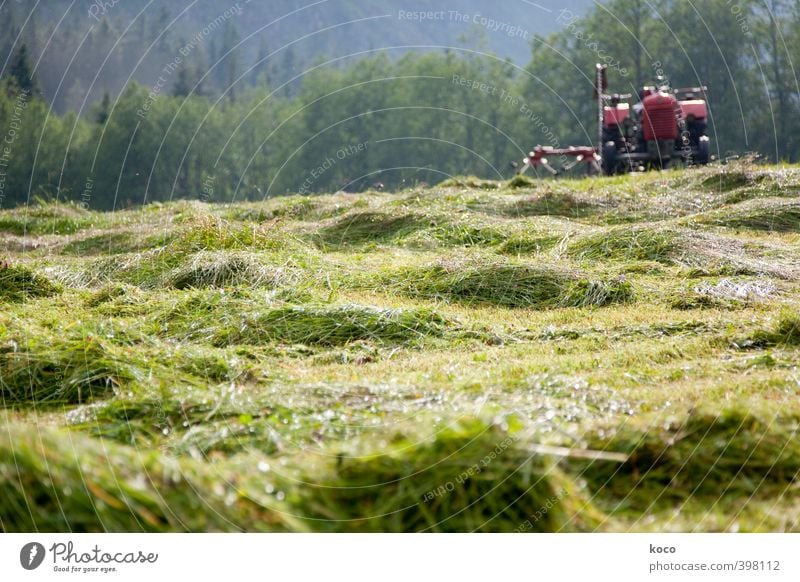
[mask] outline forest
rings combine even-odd
[[[800,91],[792,56],[800,54],[800,4],[783,0],[751,1],[612,0],[580,13],[566,8],[552,12],[556,31],[546,36],[531,35],[529,62],[523,66],[492,52],[486,41],[492,30],[477,31],[466,45],[434,50],[374,50],[359,58],[317,57],[295,66],[290,53],[274,55],[265,44],[256,56],[239,58],[234,5],[191,35],[161,35],[162,17],[120,30],[107,14],[95,14],[97,23],[83,40],[93,45],[94,62],[78,59],[59,71],[36,69],[44,44],[63,43],[67,52],[74,38],[47,36],[44,26],[8,17],[0,25],[6,58],[0,94],[0,207],[11,207],[40,199],[71,201],[93,209],[104,210],[188,197],[210,202],[253,200],[289,193],[378,190],[437,183],[452,175],[473,175],[490,179],[507,178],[514,172],[508,163],[519,160],[536,144],[560,146],[594,143],[593,68],[598,61],[609,65],[610,90],[629,94],[661,77],[675,87],[705,85],[712,116],[709,130],[715,155],[723,159],[755,151],[771,161],[797,161],[800,151],[797,135]],[[69,82],[87,73],[121,66],[115,45],[138,46],[157,37],[158,59],[148,59],[150,84],[133,80],[105,90]],[[209,28],[218,28],[221,45],[211,43]],[[56,78],[62,91],[42,90]],[[69,102],[82,104],[64,109],[67,91],[73,91]]]

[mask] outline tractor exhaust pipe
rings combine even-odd
[[[608,87],[607,72],[607,65],[596,63],[595,95],[597,102],[597,120],[598,124],[597,129],[597,150],[599,158],[599,162],[602,166],[603,138],[604,112],[604,97]]]

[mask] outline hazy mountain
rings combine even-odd
[[[59,110],[76,109],[98,100],[106,90],[113,95],[133,79],[160,91],[191,90],[201,78],[200,92],[216,95],[236,81],[235,91],[265,76],[273,86],[280,85],[316,63],[333,59],[336,65],[368,53],[385,52],[394,56],[409,50],[477,50],[491,52],[524,65],[529,59],[531,38],[564,28],[558,14],[565,9],[581,14],[592,0],[510,0],[488,3],[483,0],[450,0],[446,4],[419,0],[371,0],[363,2],[348,0],[230,0],[31,0],[27,2],[5,2],[0,9],[0,58],[6,71],[11,53],[23,43],[27,44],[44,94]]]

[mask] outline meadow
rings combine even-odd
[[[609,178],[489,181],[466,177],[397,192],[275,197],[268,200],[217,205],[185,200],[101,213],[75,205],[38,202],[0,212],[0,526],[3,531],[370,531],[615,532],[642,531],[800,531],[800,310],[800,167],[739,163]]]

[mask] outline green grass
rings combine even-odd
[[[630,284],[623,280],[594,280],[575,272],[547,266],[539,266],[511,263],[503,261],[463,262],[455,261],[398,270],[378,279],[377,284],[412,297],[463,303],[468,305],[483,304],[514,308],[529,308],[546,309],[564,307],[601,306],[631,301],[633,294]]]
[[[0,233],[8,233],[16,235],[66,235],[78,232],[104,223],[102,215],[92,213],[77,205],[71,204],[50,204],[39,201],[29,206],[3,212],[0,216]]]
[[[27,402],[36,403],[77,403],[112,394],[122,383],[132,383],[136,378],[142,379],[147,373],[146,369],[137,370],[126,361],[120,350],[115,349],[98,338],[88,336],[50,342],[46,345],[31,343],[19,347],[15,342],[13,349],[4,348],[0,353],[0,391],[6,403]]]
[[[486,180],[473,176],[467,176],[463,177],[457,177],[449,178],[441,182],[437,187],[444,188],[463,188],[489,190],[495,190],[501,188],[501,183],[490,180]],[[518,187],[518,184],[525,183],[526,177],[521,176],[513,178],[509,183],[510,187]]]
[[[22,301],[29,298],[45,297],[55,295],[61,292],[61,287],[43,276],[38,274],[23,266],[15,265],[0,266],[0,303],[5,301],[12,302]]]
[[[416,231],[426,225],[425,217],[409,214],[394,215],[377,212],[358,212],[340,219],[328,226],[322,228],[314,234],[313,239],[318,246],[323,249],[331,250],[373,242],[387,241],[400,238]]]
[[[723,171],[710,176],[703,180],[702,187],[710,190],[717,191],[727,192],[735,190],[751,185],[759,179],[750,172],[737,169],[733,169],[728,171]]]
[[[620,227],[581,237],[568,247],[569,254],[578,260],[593,261],[603,260],[624,261],[653,261],[663,263],[671,263],[676,255],[680,250],[680,234],[672,230],[664,229],[657,226],[647,226],[639,228]]]
[[[291,273],[289,269],[278,266],[269,265],[259,261],[258,257],[240,253],[213,253],[199,253],[193,256],[188,263],[169,275],[168,285],[180,289],[215,287],[246,286],[251,287],[276,287],[288,283],[291,279]]]
[[[625,427],[614,434],[610,441],[606,438],[590,440],[590,444],[601,445],[628,455],[628,460],[618,466],[594,462],[583,468],[581,475],[588,480],[590,488],[603,491],[594,501],[602,510],[635,520],[645,513],[665,516],[677,507],[692,509],[703,507],[702,519],[707,519],[711,513],[720,513],[719,518],[735,521],[747,508],[742,506],[742,500],[775,499],[790,495],[800,471],[800,449],[797,438],[798,418],[756,414],[736,408],[719,411],[692,411],[688,416],[655,426],[651,425]],[[687,518],[683,516],[684,524],[694,527]]]
[[[514,218],[532,216],[561,216],[575,218],[587,218],[602,211],[603,204],[591,199],[575,197],[576,195],[547,193],[543,195],[530,197],[507,204],[501,211],[503,215]]]
[[[4,495],[4,524],[7,531],[41,530],[104,531],[391,531],[515,531],[543,508],[547,509],[528,531],[584,530],[599,522],[603,514],[593,508],[581,488],[550,460],[541,459],[517,445],[512,434],[467,418],[441,432],[436,438],[422,444],[396,440],[385,450],[358,456],[342,456],[272,471],[264,456],[250,454],[216,462],[212,472],[201,462],[188,458],[170,460],[154,454],[141,455],[129,447],[76,434],[65,440],[54,430],[41,427],[34,433],[15,423],[0,436],[0,490]],[[292,480],[306,477],[313,467],[315,482],[299,489]],[[258,477],[258,484],[235,477],[245,472]]]
[[[800,202],[793,200],[771,199],[761,199],[741,203],[733,207],[723,209],[704,215],[699,219],[704,223],[738,229],[746,229],[783,232],[800,232]]]
[[[212,341],[213,345],[244,344],[258,344],[276,342],[296,344],[334,346],[343,345],[356,341],[371,341],[381,344],[389,342],[406,342],[432,336],[441,336],[449,323],[434,311],[427,309],[390,309],[351,305],[336,307],[305,305],[301,306],[286,306],[259,312],[229,327],[222,327]]]
[[[800,242],[796,196],[800,189],[800,169],[737,164],[593,179],[491,181],[470,177],[401,192],[296,196],[219,206],[183,201],[103,214],[68,204],[45,204],[0,211],[0,398],[4,426],[0,436],[0,530],[7,531],[735,531],[800,531],[800,507],[797,503],[800,339]]]
[[[768,329],[757,329],[748,345],[763,346],[800,346],[800,318],[796,312],[787,312],[780,317],[776,323],[772,324]]]

